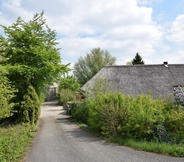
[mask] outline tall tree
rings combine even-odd
[[[21,112],[23,112],[21,103],[25,105],[30,103],[24,103],[29,101],[27,98],[25,101],[25,96],[29,96],[28,91],[30,86],[34,89],[37,95],[40,96],[41,92],[44,87],[57,79],[62,74],[68,70],[67,65],[62,65],[59,50],[56,46],[59,44],[56,41],[56,32],[52,30],[48,27],[44,18],[44,11],[39,14],[35,14],[32,20],[26,22],[19,17],[12,25],[8,27],[0,25],[4,30],[5,36],[6,37],[0,36],[0,51],[1,57],[0,64],[7,67],[9,73],[6,75],[9,79],[14,85],[14,86],[18,91],[16,92],[14,100],[17,104],[15,109],[18,113],[18,118],[20,118]],[[33,101],[34,103],[34,98],[30,97]]]
[[[18,90],[18,94],[21,99],[29,85],[33,86],[38,94],[42,91],[41,90],[45,85],[50,83],[57,78],[59,74],[64,72],[68,69],[66,65],[61,64],[61,59],[59,51],[56,47],[58,43],[56,41],[56,32],[52,30],[46,25],[46,21],[43,17],[44,13],[43,11],[39,14],[35,14],[32,20],[25,22],[19,17],[15,23],[8,27],[1,25],[4,30],[6,37],[0,36],[0,53],[3,54],[2,57],[8,59],[0,62],[4,65],[8,65],[9,73],[8,77],[15,85]]]
[[[144,64],[144,61],[143,61],[141,56],[140,56],[137,52],[136,55],[132,62],[133,65],[140,64]]]
[[[91,53],[87,54],[84,58],[82,57],[79,58],[78,62],[74,64],[74,72],[73,70],[74,75],[77,79],[78,82],[82,85],[86,83],[89,80],[99,71],[105,66],[107,65],[111,65],[115,64],[116,58],[111,56],[109,52],[106,49],[105,51],[100,49],[101,48],[95,48],[91,50]]]

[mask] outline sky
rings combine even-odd
[[[0,0],[0,25],[11,26],[20,16],[23,20],[27,21],[31,20],[34,14],[41,13],[44,9],[44,17],[48,26],[57,32],[57,41],[58,41],[63,64],[71,63],[71,69],[80,57],[85,57],[92,49],[100,47],[103,50],[107,50],[111,55],[117,58],[116,65],[124,65],[135,57],[136,53],[140,55],[146,64],[162,64],[165,60],[170,64],[184,64],[184,0],[91,0],[46,0],[42,1],[36,0]],[[0,27],[0,35],[4,35],[3,29]]]

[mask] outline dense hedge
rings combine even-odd
[[[2,66],[0,66],[0,120],[4,118],[6,118],[12,116],[14,112],[13,109],[14,103],[11,101],[14,96],[15,96],[14,94],[15,90],[12,86],[10,81],[9,81],[7,77],[4,76],[4,70]]]
[[[97,95],[96,97],[92,98],[85,99],[81,104],[76,105],[74,109],[72,109],[71,114],[74,119],[85,121],[90,128],[99,133],[109,136],[116,135],[129,138],[150,140],[155,139],[160,141],[164,141],[171,142],[170,139],[180,141],[183,139],[182,135],[184,132],[184,111],[180,108],[175,106],[168,100],[162,100],[160,97],[156,100],[152,99],[151,94],[145,95],[139,95],[135,98],[131,96],[126,96],[121,93],[117,93],[109,92],[109,93]]]

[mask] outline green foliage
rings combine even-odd
[[[13,110],[14,103],[11,102],[11,101],[14,96],[15,89],[11,87],[13,86],[11,84],[7,77],[4,76],[6,72],[4,68],[1,65],[0,67],[0,119],[6,118],[7,117],[12,116],[14,111]]]
[[[97,130],[104,134],[112,135],[117,134],[121,135],[124,137],[129,137],[138,139],[145,138],[149,139],[152,135],[152,130],[155,124],[162,124],[165,118],[162,113],[163,107],[164,109],[161,99],[153,100],[149,94],[145,96],[140,95],[136,98],[129,96],[125,96],[120,93],[110,93],[98,95],[95,99],[91,99],[91,104],[89,110],[89,125],[94,128],[97,128]]]
[[[28,123],[26,122],[28,122],[32,124],[36,124],[40,115],[40,108],[41,104],[39,100],[38,96],[35,90],[32,86],[29,86],[27,92],[23,97],[23,102],[22,100],[19,112],[19,118],[20,122]]]
[[[65,89],[69,89],[74,92],[78,91],[80,87],[80,84],[79,84],[74,76],[66,76],[68,77],[64,77],[60,79],[59,88],[59,90]]]
[[[169,142],[180,141],[180,143],[184,141],[182,135],[184,132],[184,128],[182,123],[184,123],[184,111],[177,108],[168,100],[163,100],[159,97],[156,101],[152,99],[151,94],[143,95],[139,95],[135,98],[131,96],[125,96],[121,93],[115,92],[110,92],[106,93],[99,93],[95,96],[87,98],[84,103],[74,109],[77,117],[77,119],[82,119],[83,112],[87,112],[87,119],[85,119],[90,128],[99,133],[109,136],[116,135],[120,136],[124,138],[141,139],[152,140],[153,138],[160,142]],[[165,129],[160,129],[162,127]]]
[[[150,152],[160,153],[162,154],[174,156],[179,157],[184,157],[184,145],[172,144],[164,143],[160,143],[153,141],[147,142],[149,141],[141,140],[136,140],[128,138],[123,138],[119,136],[111,136],[108,140],[112,142],[114,142],[122,145],[131,147],[137,149],[135,150],[140,150]]]
[[[112,57],[108,51],[104,51],[99,48],[95,48],[93,49],[92,49],[90,54],[87,54],[84,58],[80,57],[77,63],[74,64],[74,75],[77,79],[78,82],[82,85],[86,83],[89,80],[99,71],[105,66],[108,65],[113,65],[115,63],[116,59],[115,57]]]
[[[15,86],[18,90],[16,100],[21,101],[25,92],[29,85],[33,86],[38,94],[41,93],[41,89],[46,85],[49,84],[59,77],[58,76],[67,71],[67,65],[61,65],[61,59],[58,48],[56,48],[57,44],[56,39],[56,32],[51,30],[46,24],[46,20],[43,18],[44,12],[39,13],[41,14],[35,14],[32,20],[25,22],[19,17],[15,23],[8,27],[1,25],[4,30],[6,37],[0,36],[0,52],[3,58],[6,58],[6,61],[1,61],[2,64],[8,65],[9,69],[9,74],[7,75],[9,79],[13,82]]]
[[[165,119],[164,115],[163,114],[164,104],[162,100],[161,99],[153,100],[150,94],[146,95],[139,95],[134,99],[131,102],[130,116],[128,122],[122,130],[122,134],[128,137],[143,139],[147,139],[151,138],[152,134],[153,127],[158,124],[160,124],[162,125]]]
[[[73,102],[71,105],[71,114],[72,118],[76,120],[77,121],[81,121],[86,124],[87,124],[88,120],[89,112],[88,105],[88,101],[86,100],[81,101],[83,102],[79,101],[81,102]]]
[[[84,122],[88,125],[90,130],[92,130],[98,134],[105,135],[106,137],[117,136],[124,138],[136,139],[149,141],[153,140],[160,143],[164,142],[172,144],[172,145],[177,143],[182,144],[184,143],[184,136],[183,138],[184,130],[184,112],[182,108],[177,106],[172,103],[173,99],[168,97],[165,101],[160,97],[155,100],[152,97],[150,92],[146,95],[139,95],[135,98],[131,96],[125,96],[121,93],[117,92],[111,92],[109,83],[102,79],[100,79],[95,82],[93,87],[88,87],[86,93],[85,99],[71,111],[72,116],[76,119]]]
[[[61,89],[57,95],[56,99],[58,100],[58,104],[64,106],[66,105],[68,101],[74,101],[75,99],[75,94],[72,90],[68,89]]]
[[[0,161],[3,162],[18,162],[24,157],[27,152],[27,147],[30,146],[34,136],[34,132],[36,131],[36,127],[33,125],[26,124],[22,124],[20,125],[14,125],[6,127],[0,127]]]
[[[125,110],[125,105],[122,104],[124,99],[125,99],[123,95],[120,94],[122,93],[115,93],[111,92],[111,93],[99,95],[94,99],[93,98],[90,102],[89,113],[89,126],[93,128],[94,130],[98,131],[103,134],[110,135],[118,134],[119,132],[119,127],[124,125],[129,117],[129,115],[126,109]]]
[[[144,64],[144,61],[143,61],[141,56],[140,56],[137,52],[136,55],[132,62],[133,65],[140,64]]]
[[[173,106],[173,107],[170,108],[165,114],[166,117],[164,125],[166,128],[168,132],[175,142],[178,143],[183,142],[184,144],[184,136],[183,138],[184,130],[184,110],[180,108],[180,109],[177,108]]]

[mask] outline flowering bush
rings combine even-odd
[[[176,87],[178,88],[174,88],[174,93],[173,91],[175,99],[175,103],[176,105],[180,105],[184,106],[184,91],[182,87],[180,86]]]

